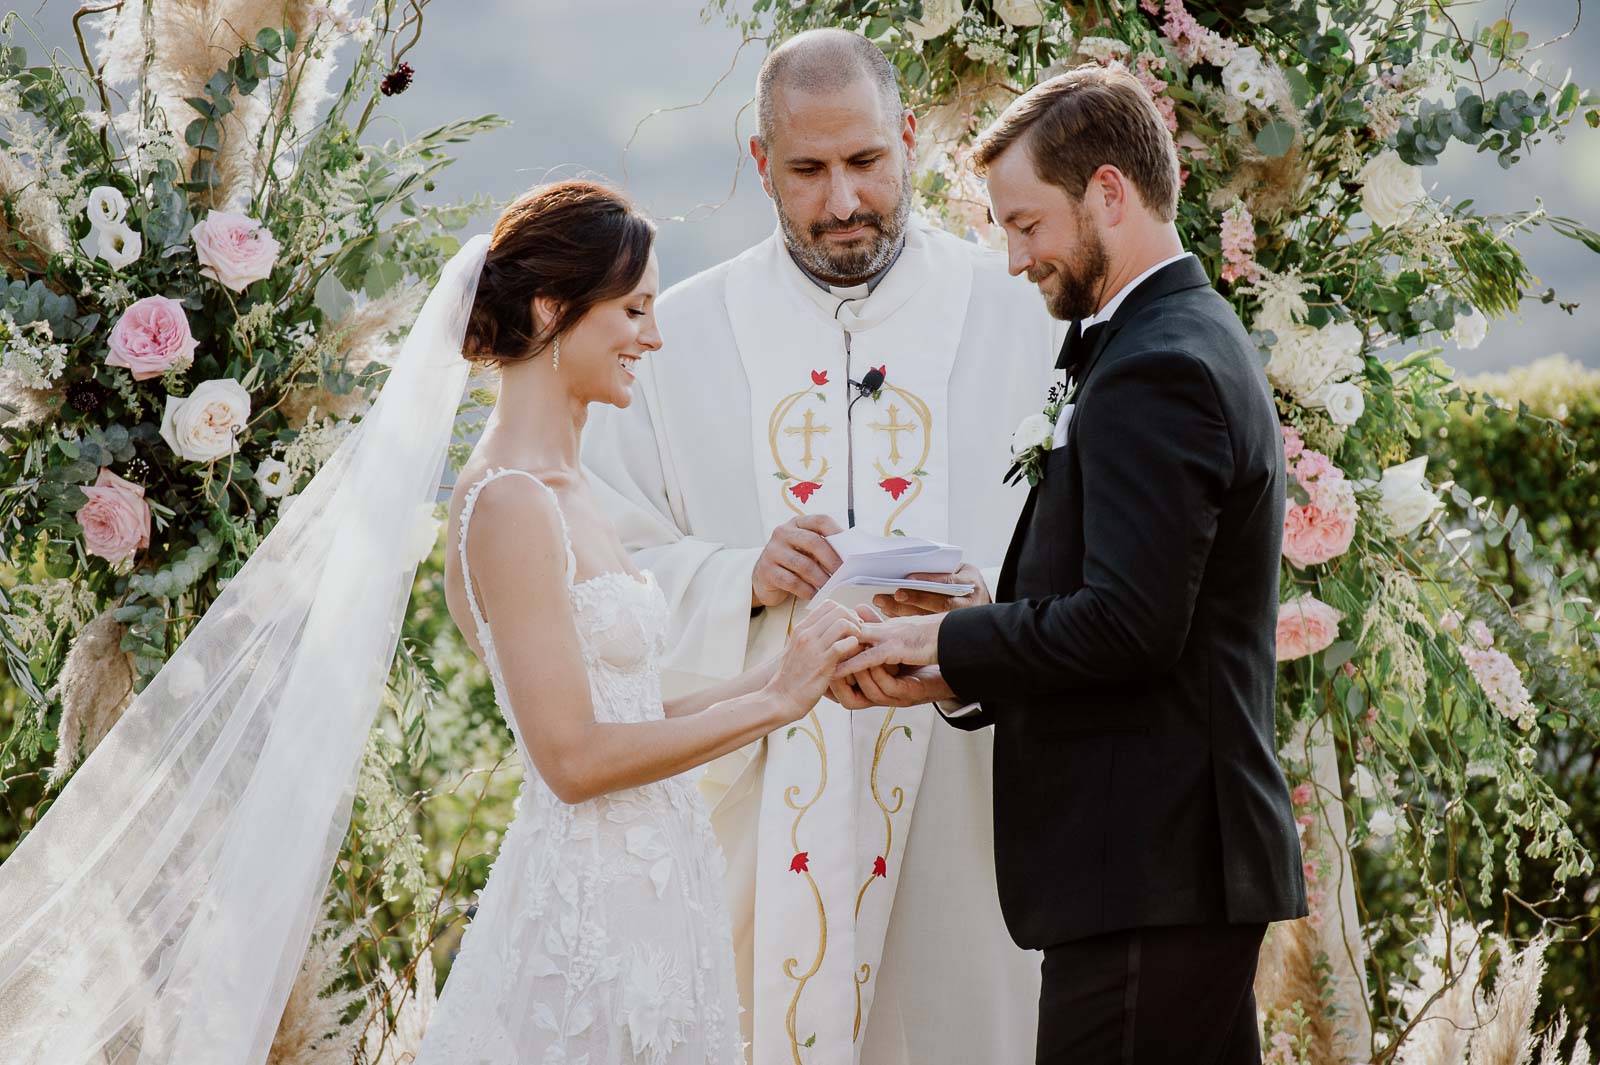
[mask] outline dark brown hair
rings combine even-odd
[[[628,294],[638,283],[647,267],[656,228],[618,191],[592,181],[570,180],[532,188],[507,207],[496,223],[471,310],[463,349],[467,359],[499,363],[528,359],[576,323],[596,304]],[[540,329],[532,305],[536,295],[558,300],[561,310]]]
[[[1042,82],[1013,102],[979,138],[973,155],[979,170],[985,169],[1010,146],[1024,138],[1038,179],[1060,187],[1080,201],[1093,174],[1103,165],[1113,165],[1129,179],[1146,207],[1167,222],[1176,217],[1179,167],[1174,141],[1144,87],[1126,70],[1090,63]]]

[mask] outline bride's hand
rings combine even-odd
[[[837,666],[866,646],[865,624],[857,614],[832,601],[816,605],[793,631],[774,674],[764,687],[783,709],[786,723],[803,717],[828,690]]]

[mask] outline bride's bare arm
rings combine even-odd
[[[480,491],[466,548],[476,594],[491,625],[511,708],[540,775],[562,801],[576,803],[605,793],[664,779],[726,754],[804,715],[827,689],[834,667],[858,647],[859,620],[845,612],[816,614],[795,632],[788,652],[759,687],[721,699],[698,713],[641,723],[600,723],[595,720],[585,665],[567,591],[566,564],[560,516],[546,493],[533,490],[518,478],[495,481]]]
[[[683,694],[664,701],[664,712],[669,717],[679,717],[699,713],[721,702],[739,697],[760,690],[771,681],[780,663],[780,658],[776,656],[748,670],[737,676],[713,685]]]

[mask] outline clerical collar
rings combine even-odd
[[[907,245],[903,236],[894,255],[888,263],[861,284],[847,287],[833,285],[810,270],[794,254],[793,250],[785,243],[785,248],[797,268],[817,287],[839,299],[850,300],[862,299],[871,294],[896,263]]]
[[[1080,324],[1080,330],[1086,330],[1093,326],[1109,321],[1126,298],[1141,284],[1161,269],[1190,255],[1190,252],[1184,251],[1151,266],[1118,291],[1100,311],[1082,320]]]

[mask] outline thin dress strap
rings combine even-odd
[[[570,590],[573,586],[576,576],[576,561],[571,542],[570,530],[555,490],[529,471],[511,468],[490,469],[491,470],[470,488],[464,501],[459,521],[458,549],[465,591],[471,613],[480,630],[487,628],[488,622],[477,601],[468,561],[467,542],[468,526],[479,495],[483,488],[492,481],[507,474],[519,474],[526,477],[548,493],[560,520],[567,565],[567,583]]]

